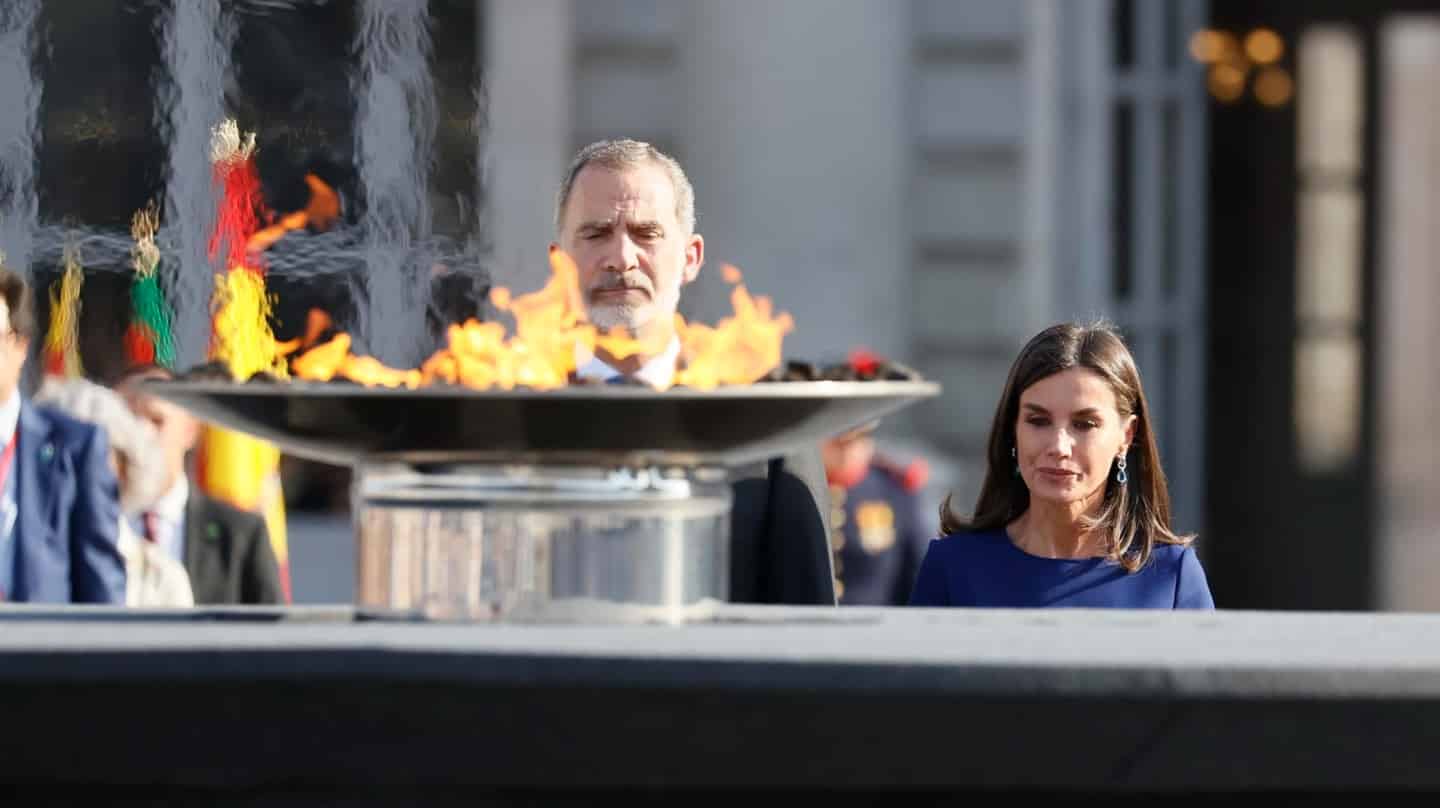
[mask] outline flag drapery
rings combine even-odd
[[[80,294],[83,283],[83,273],[78,249],[72,245],[66,245],[63,255],[63,268],[61,278],[52,284],[49,290],[50,313],[49,322],[44,344],[44,370],[47,375],[69,378],[80,377],[83,373],[78,343],[78,329],[81,306]]]
[[[270,297],[266,294],[261,256],[250,249],[250,240],[260,227],[261,194],[259,177],[254,160],[255,134],[241,135],[234,120],[228,120],[215,129],[212,139],[213,179],[221,191],[215,226],[208,246],[212,262],[223,258],[224,271],[217,276],[212,308],[211,359],[226,363],[234,379],[243,380],[262,370],[286,376],[285,360],[277,350],[269,321]],[[196,456],[198,485],[209,495],[264,516],[288,603],[292,598],[283,492],[279,473],[280,451],[272,444],[234,431],[207,425],[203,430]]]
[[[126,357],[131,365],[155,364],[174,370],[175,353],[170,312],[165,302],[158,276],[160,253],[155,241],[155,235],[158,229],[158,212],[153,202],[150,206],[136,213],[132,220],[132,261],[135,272],[130,291],[132,308],[131,321],[124,335]]]

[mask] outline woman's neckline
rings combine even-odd
[[[1009,526],[1002,526],[998,532],[999,539],[1021,556],[1038,561],[1078,564],[1103,561],[1105,557],[1100,555],[1077,557],[1051,557],[1035,554],[1021,547],[1015,537],[1010,534]]]

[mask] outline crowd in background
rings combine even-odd
[[[0,596],[9,601],[103,603],[142,607],[183,607],[201,604],[263,604],[283,601],[279,570],[263,519],[207,496],[190,482],[187,460],[199,436],[200,424],[183,409],[143,392],[140,381],[169,375],[158,366],[131,367],[109,387],[81,377],[46,376],[28,401],[22,394],[20,382],[37,326],[31,292],[21,276],[0,268],[0,431],[7,439],[0,459],[4,520],[0,534]]]

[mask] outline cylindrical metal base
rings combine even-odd
[[[727,599],[730,489],[722,474],[696,469],[671,472],[528,466],[428,469],[423,473],[407,468],[360,468],[356,478],[354,510],[358,549],[357,605],[363,608],[415,611],[432,618],[508,621],[682,622]]]

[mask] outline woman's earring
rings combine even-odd
[[[1017,447],[1012,447],[1012,459],[1014,459],[1014,467],[1013,472],[1014,476],[1020,476],[1020,467],[1018,461],[1018,451]]]
[[[1115,479],[1118,484],[1124,486],[1128,481],[1128,475],[1126,471],[1126,456],[1122,455],[1117,458]]]

